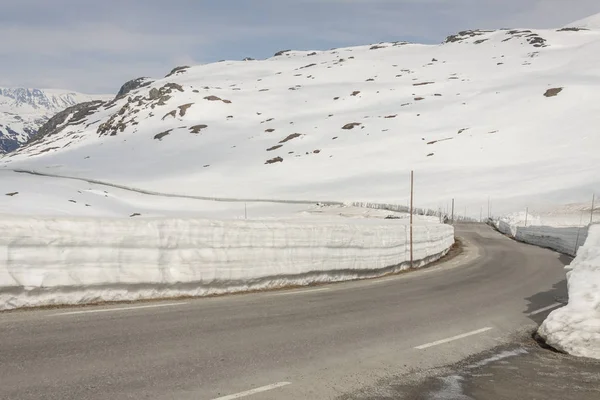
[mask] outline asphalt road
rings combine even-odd
[[[433,368],[453,363],[511,340],[517,332],[533,328],[546,313],[566,297],[564,265],[570,260],[551,251],[514,242],[482,225],[458,226],[457,233],[466,243],[463,254],[429,269],[381,279],[338,284],[286,291],[261,293],[206,299],[5,313],[0,315],[0,399],[78,399],[207,399],[327,399],[341,397],[360,391],[376,390],[390,376],[422,374]]]

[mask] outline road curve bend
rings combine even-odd
[[[80,308],[27,311],[0,314],[0,399],[84,400],[127,399],[228,400],[242,398],[254,400],[279,399],[321,399],[340,398],[359,390],[385,391],[379,381],[456,362],[509,340],[516,334],[533,330],[546,314],[566,300],[565,265],[570,259],[555,252],[512,241],[484,225],[457,225],[457,234],[466,243],[463,254],[428,269],[386,278],[275,292],[260,293],[204,299]]]

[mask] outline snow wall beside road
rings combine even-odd
[[[200,296],[351,279],[376,276],[408,268],[409,254],[409,227],[400,221],[375,219],[227,221],[177,219],[135,219],[44,218],[1,216],[0,221],[0,310],[58,304],[76,304],[185,296]],[[415,266],[421,266],[442,257],[454,243],[454,228],[448,225],[424,224],[414,226],[414,252]]]
[[[541,226],[518,226],[502,220],[498,220],[493,222],[499,231],[514,238],[515,240],[546,248],[552,249],[564,254],[575,256],[578,248],[585,243],[588,233],[588,227],[563,227]]]
[[[600,359],[600,225],[591,225],[585,245],[580,248],[576,257],[570,265],[565,268],[570,271],[567,273],[569,302],[566,306],[552,312],[537,331],[546,341],[550,345],[559,350],[578,356]]]

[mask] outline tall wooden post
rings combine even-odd
[[[527,227],[528,217],[528,206],[526,209],[525,223],[525,227]]]
[[[411,186],[410,203],[410,265],[412,269],[413,267],[413,218],[414,206],[413,202],[414,198],[414,171],[411,170],[411,183],[410,188]]]
[[[595,193],[593,194],[592,203],[590,217],[590,226],[593,222],[593,217],[595,202]]]
[[[451,217],[451,223],[453,226],[454,222],[454,197],[452,200]]]

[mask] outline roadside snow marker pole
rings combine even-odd
[[[527,227],[528,217],[528,206],[526,209],[525,223],[525,227]]]
[[[410,264],[411,270],[413,267],[413,200],[414,178],[414,171],[411,170],[411,184],[410,205]]]
[[[573,255],[576,256],[577,254],[577,252],[579,240],[581,228],[583,222],[583,218],[584,212],[582,211],[579,225],[577,233],[576,241],[574,250]]]
[[[451,218],[451,222],[453,226],[454,223],[454,207],[455,201],[453,197],[452,201]]]
[[[595,194],[594,192],[592,199],[592,203],[590,217],[590,226],[593,222],[593,215],[595,203]]]

